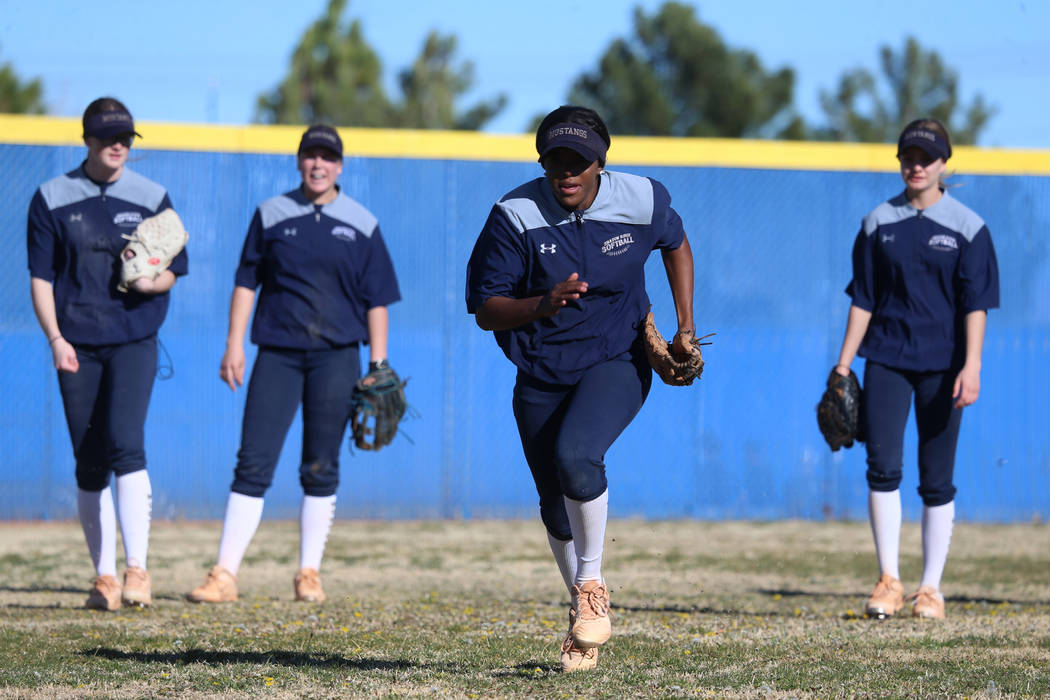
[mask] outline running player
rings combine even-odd
[[[546,116],[536,132],[536,146],[544,175],[511,191],[495,204],[474,248],[467,269],[466,305],[482,329],[493,331],[500,348],[518,369],[512,406],[525,455],[539,494],[540,516],[558,567],[571,596],[570,627],[562,646],[562,669],[571,671],[595,668],[598,648],[610,637],[609,594],[601,569],[609,498],[604,454],[643,406],[653,379],[639,335],[650,304],[645,288],[644,265],[651,251],[660,248],[676,309],[679,329],[672,344],[683,355],[693,335],[693,259],[679,214],[671,207],[668,191],[654,179],[604,170],[610,138],[606,125],[594,110],[564,105]]]

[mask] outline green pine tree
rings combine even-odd
[[[792,106],[795,75],[789,67],[768,73],[754,52],[727,47],[715,29],[699,21],[692,6],[668,1],[651,16],[636,7],[633,36],[615,39],[601,56],[597,70],[580,75],[572,86],[568,101],[598,110],[613,133],[662,136],[802,138],[805,125]]]
[[[43,84],[39,78],[28,81],[24,81],[20,79],[10,61],[0,65],[0,113],[15,113],[42,114],[46,113],[46,107],[43,101]]]
[[[968,105],[961,105],[958,94],[958,74],[947,66],[937,52],[924,50],[915,38],[908,37],[899,53],[886,44],[880,48],[880,75],[876,76],[863,67],[846,71],[839,79],[838,87],[832,92],[821,91],[820,102],[828,124],[811,132],[814,138],[838,141],[895,142],[904,125],[917,118],[934,118],[946,125],[955,144],[974,144],[996,111],[979,93]]]

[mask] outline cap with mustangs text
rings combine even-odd
[[[919,148],[933,158],[943,158],[946,162],[950,157],[952,152],[950,144],[939,134],[935,131],[919,127],[906,130],[899,139],[897,157],[899,158],[905,149],[913,146]]]
[[[114,138],[122,134],[133,134],[141,139],[141,135],[136,132],[132,116],[128,112],[121,110],[112,110],[94,114],[88,117],[84,123],[84,137],[92,137],[102,139]]]
[[[343,143],[338,133],[333,127],[325,125],[312,125],[306,130],[302,136],[298,151],[299,154],[312,147],[323,147],[335,153],[342,158],[343,154]]]
[[[595,131],[584,125],[566,122],[553,125],[540,135],[538,150],[541,162],[548,152],[556,148],[562,147],[571,149],[582,156],[589,162],[597,161],[604,163],[608,147],[600,135]]]

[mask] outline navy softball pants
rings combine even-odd
[[[86,491],[100,491],[108,487],[111,473],[121,476],[145,469],[144,427],[157,367],[157,340],[155,335],[138,341],[115,345],[75,345],[79,369],[76,373],[57,372],[68,427],[76,461],[76,480],[79,488]]]
[[[547,384],[519,371],[513,395],[513,408],[524,452],[538,490],[541,518],[550,535],[562,540],[572,539],[563,497],[585,502],[600,496],[607,488],[604,458],[606,451],[638,413],[651,388],[652,372],[644,355],[630,360],[611,360],[590,368],[575,385]]]
[[[954,409],[952,391],[957,371],[918,372],[891,368],[869,360],[865,365],[863,400],[867,441],[867,480],[871,490],[887,492],[898,489],[902,477],[903,443],[906,424],[913,395],[919,444],[918,456],[919,476],[918,492],[926,506],[936,507],[953,501],[956,491],[953,481],[954,462],[963,409]]]
[[[353,388],[360,376],[359,352],[357,344],[340,348],[321,350],[297,350],[263,347],[259,349],[249,384],[242,427],[241,445],[231,490],[246,496],[261,497],[270,486],[283,443],[300,403],[302,407],[303,436],[300,469],[300,482],[306,495],[319,497],[335,495],[339,482],[339,456],[342,439],[350,414],[350,401]]]

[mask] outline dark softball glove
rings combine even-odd
[[[351,417],[352,439],[355,446],[363,450],[375,451],[391,443],[398,432],[398,425],[405,413],[407,405],[404,390],[407,380],[401,380],[392,368],[384,362],[372,369],[356,383],[351,400]]]
[[[851,370],[848,376],[842,376],[833,369],[827,380],[827,387],[816,409],[819,429],[832,451],[837,451],[842,447],[851,448],[855,441],[862,442],[861,425],[861,386],[855,373]]]
[[[645,320],[643,331],[643,341],[650,366],[667,385],[678,386],[689,385],[696,379],[701,377],[705,363],[701,353],[701,345],[710,345],[700,341],[714,335],[714,332],[698,339],[691,330],[686,338],[689,349],[688,355],[677,356],[673,353],[671,344],[664,340],[656,326],[653,314],[650,310]]]

